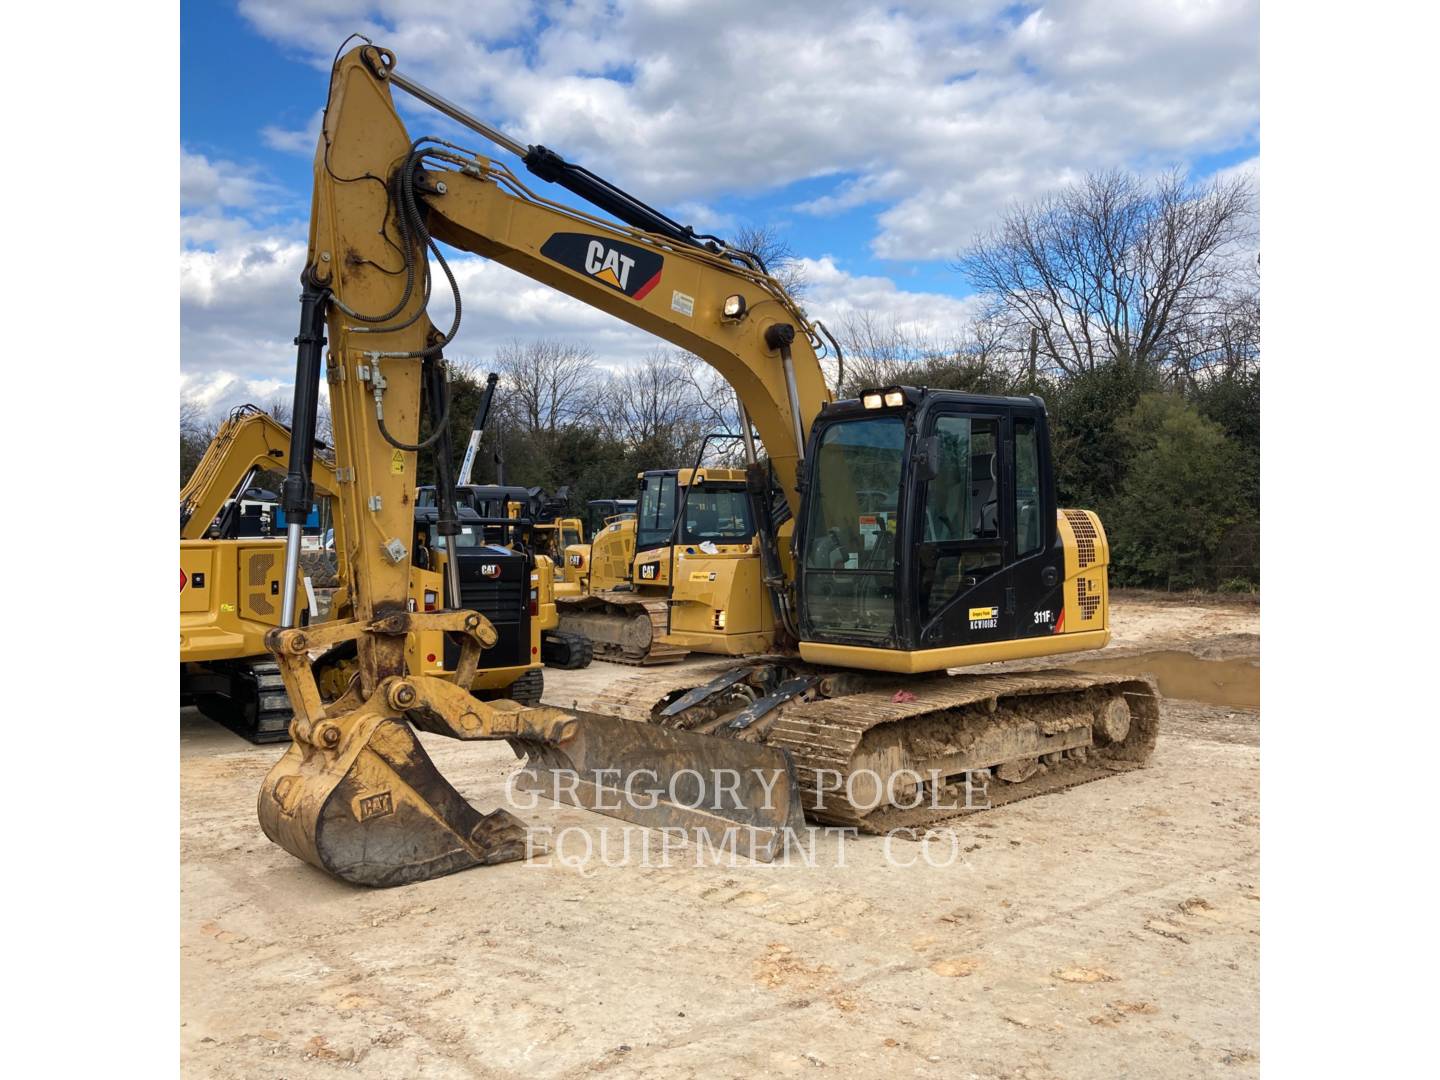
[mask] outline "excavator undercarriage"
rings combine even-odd
[[[1064,788],[1145,764],[1153,751],[1159,724],[1159,693],[1147,677],[1050,670],[901,678],[800,664],[787,657],[762,657],[743,665],[721,663],[688,670],[664,681],[650,675],[619,681],[597,699],[596,709],[635,721],[730,740],[759,743],[787,751],[794,760],[804,812],[815,821],[877,833],[929,827],[950,818]]]

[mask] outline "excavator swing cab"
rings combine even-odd
[[[825,406],[814,423],[809,442],[810,482],[796,535],[802,656],[838,655],[833,649],[895,651],[894,670],[922,670],[986,659],[986,647],[1004,642],[1009,654],[1031,647],[1041,656],[1046,638],[1079,632],[1087,635],[1084,647],[1101,647],[1110,637],[1102,601],[1106,581],[1099,569],[1070,582],[1053,484],[1045,406],[1038,397],[990,397],[949,391],[891,387]],[[1084,568],[1094,563],[1093,543]]]

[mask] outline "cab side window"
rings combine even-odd
[[[1027,418],[1017,418],[1014,422],[1015,447],[1014,518],[1016,525],[1016,555],[1021,558],[1041,549],[1041,499],[1038,456],[1038,439],[1035,420]]]

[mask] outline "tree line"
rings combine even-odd
[[[1259,583],[1259,267],[1253,184],[1243,176],[1192,183],[1177,172],[1150,179],[1107,171],[1030,204],[1016,205],[990,230],[958,253],[951,266],[973,289],[976,313],[966,324],[937,331],[855,310],[834,328],[844,362],[827,361],[827,375],[838,397],[896,383],[1000,394],[1039,394],[1047,404],[1060,505],[1097,510],[1111,539],[1113,584],[1166,589],[1252,589]],[[658,345],[636,364],[613,369],[585,345],[542,338],[508,343],[490,361],[450,360],[450,426],[457,467],[490,369],[501,376],[473,480],[570,489],[571,506],[580,511],[588,499],[633,496],[641,470],[694,465],[707,433],[736,430],[736,400],[728,385],[696,356]],[[772,230],[748,229],[740,243],[761,255],[803,304],[804,269]],[[213,432],[200,409],[182,402],[182,481]],[[737,444],[709,444],[706,462],[738,463]],[[271,411],[288,422],[288,401],[276,401]]]

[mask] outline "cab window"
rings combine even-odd
[[[999,421],[994,418],[947,415],[936,419],[933,448],[938,452],[935,476],[927,483],[923,514],[923,537],[920,552],[920,597],[922,614],[927,619],[934,616],[948,602],[1003,566],[1000,502]]]
[[[1014,421],[1015,449],[1015,476],[1014,491],[1017,558],[1032,554],[1041,549],[1041,500],[1039,468],[1038,439],[1035,420],[1027,418],[1018,418]]]

